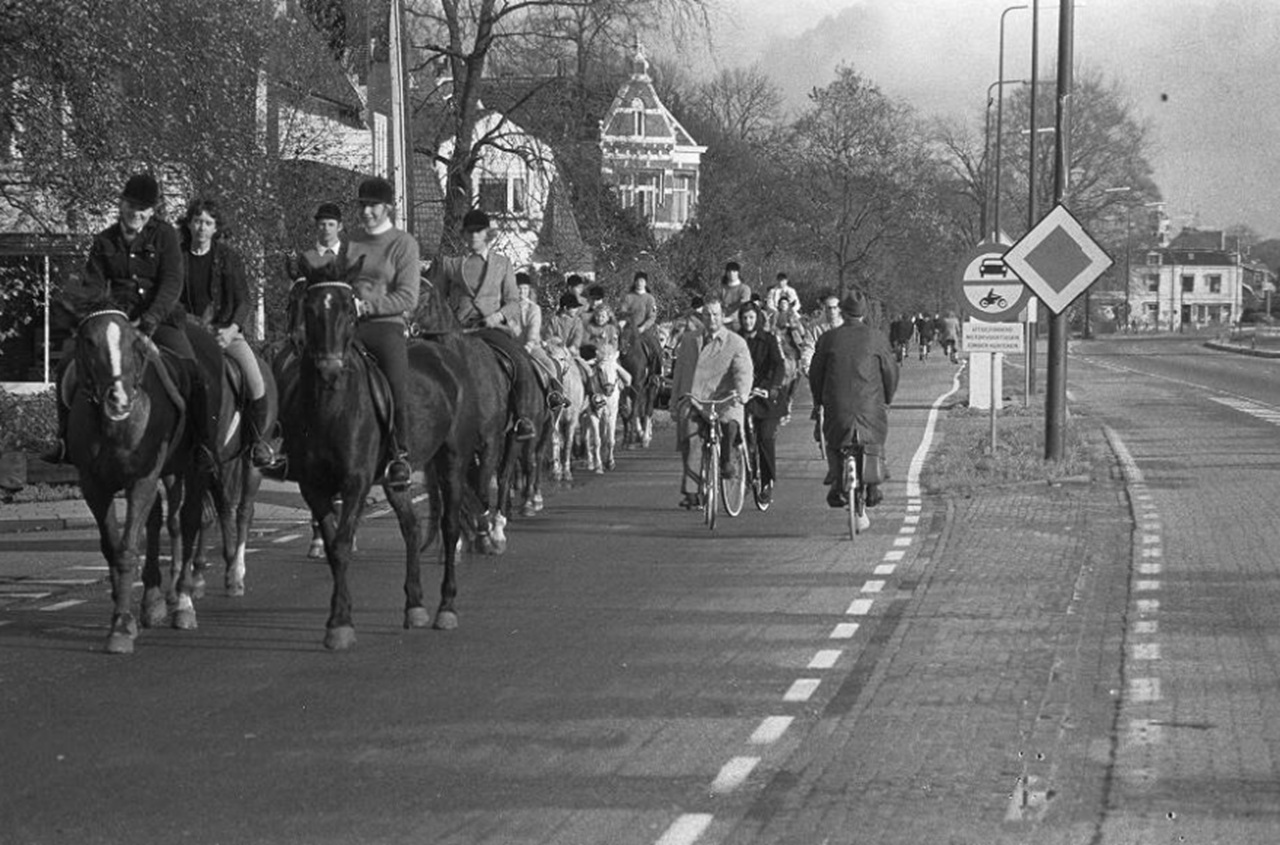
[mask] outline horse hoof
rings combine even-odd
[[[142,626],[145,628],[153,628],[162,626],[165,622],[168,615],[167,605],[162,601],[146,603],[143,609],[142,618]]]
[[[226,585],[226,594],[231,597],[243,597],[245,594],[245,587],[243,582],[231,582]]]
[[[202,575],[195,577],[192,587],[192,595],[194,599],[201,599],[205,597],[206,589],[207,585],[206,580]]]
[[[193,630],[198,627],[196,615],[194,609],[181,609],[174,612],[172,620],[172,627],[181,630]]]
[[[351,626],[339,626],[327,629],[324,641],[325,648],[332,650],[345,650],[352,646],[356,641],[355,629]]]
[[[537,514],[539,509],[533,502],[526,502],[522,508],[522,515],[526,517],[531,517]]]
[[[541,512],[544,507],[544,500],[542,495],[539,493],[534,496],[533,503],[535,512]]]
[[[104,649],[105,653],[112,654],[131,654],[134,650],[134,638],[125,633],[117,632],[113,632],[108,638]]]
[[[405,612],[404,625],[404,629],[425,628],[430,624],[430,618],[428,612],[421,606],[407,608]]]
[[[324,558],[324,547],[322,541],[313,541],[308,548],[307,558],[315,560]]]
[[[605,470],[603,466],[596,466],[593,471],[595,474],[599,475],[604,474]]]
[[[438,611],[433,627],[438,630],[455,630],[458,626],[458,618],[456,613],[452,611]]]
[[[605,463],[605,469],[608,471],[614,471],[616,468],[616,461],[611,459]]]

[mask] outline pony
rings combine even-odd
[[[568,363],[562,383],[567,404],[558,410],[553,420],[551,455],[553,480],[567,482],[572,482],[572,457],[573,445],[577,440],[580,423],[586,409],[586,398],[583,377],[580,366],[566,355]]]
[[[623,448],[650,447],[653,434],[653,415],[663,380],[663,347],[661,341],[652,333],[639,334],[631,324],[624,326],[620,336],[620,363],[630,377],[630,384],[624,388],[619,409],[624,427]]]
[[[620,366],[618,350],[607,345],[600,348],[592,366],[591,382],[593,395],[584,410],[583,423],[587,455],[587,470],[600,474],[616,467],[615,453],[616,431],[622,386],[630,384],[630,375]]]
[[[245,554],[253,519],[256,499],[262,480],[262,471],[253,465],[250,455],[252,437],[247,425],[249,397],[242,389],[242,375],[234,361],[220,353],[216,359],[200,362],[210,371],[221,371],[221,399],[217,437],[218,447],[215,457],[218,468],[215,482],[208,487],[208,501],[196,543],[194,563],[194,590],[196,599],[203,597],[205,586],[204,572],[209,567],[205,549],[205,540],[215,520],[220,530],[223,558],[225,563],[224,588],[229,596],[244,596],[246,571]],[[274,428],[278,412],[278,393],[273,373],[259,355],[259,367],[265,382],[268,405],[267,431]]]
[[[77,469],[81,491],[98,525],[101,550],[109,566],[113,610],[104,651],[115,654],[132,653],[139,626],[131,610],[134,573],[144,539],[142,627],[159,626],[169,614],[174,628],[196,628],[192,563],[196,535],[199,530],[206,475],[197,469],[186,417],[186,402],[189,392],[181,363],[173,356],[163,352],[133,326],[127,314],[104,302],[82,310],[74,338],[73,358],[74,375],[64,375],[63,390],[75,384],[67,397],[67,458]],[[168,586],[163,588],[159,560],[160,531],[163,514],[159,493],[163,482],[169,507],[168,527],[172,554]],[[126,496],[123,527],[116,517],[113,498],[121,489]]]
[[[495,351],[472,330],[463,327],[432,281],[424,276],[421,280],[419,303],[413,317],[413,330],[430,345],[436,346],[463,361],[464,382],[477,404],[475,458],[470,474],[471,488],[479,499],[479,505],[483,511],[476,521],[476,549],[485,554],[503,554],[507,545],[505,529],[508,518],[501,505],[516,454],[514,438],[508,439],[508,431],[511,420],[510,397],[513,376]]]
[[[332,263],[305,271],[307,286],[301,302],[303,337],[301,349],[285,348],[272,364],[281,393],[281,419],[289,478],[295,481],[320,528],[333,582],[324,646],[332,650],[344,650],[356,642],[347,577],[355,532],[369,492],[386,460],[389,445],[384,420],[390,419],[389,390],[378,367],[356,342],[356,297],[350,281],[358,276],[363,261],[350,265],[341,257]],[[403,433],[413,465],[421,467],[432,504],[428,537],[419,543],[419,522],[408,490],[383,486],[405,543],[404,628],[422,628],[433,622],[423,604],[419,555],[440,534],[444,569],[434,628],[448,630],[458,626],[456,567],[468,467],[475,451],[478,410],[466,385],[464,362],[439,346],[414,342],[409,348],[410,431]]]

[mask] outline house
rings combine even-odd
[[[601,122],[602,167],[606,180],[613,185],[624,208],[632,208],[652,226],[656,238],[661,242],[678,232],[692,217],[699,196],[701,158],[708,148],[699,145],[660,100],[648,72],[649,64],[637,42],[629,79],[622,85]]]
[[[1186,228],[1165,245],[1136,250],[1130,254],[1129,293],[1132,317],[1139,327],[1175,331],[1183,328],[1230,324],[1238,321],[1244,307],[1275,288],[1275,275],[1262,264],[1249,258],[1247,246],[1222,231]]]

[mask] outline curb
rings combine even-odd
[[[1216,341],[1209,341],[1204,343],[1205,347],[1210,349],[1255,357],[1272,358],[1280,358],[1280,350],[1264,350]]]
[[[64,518],[60,517],[49,517],[47,518],[32,518],[0,519],[0,534],[30,532],[88,529],[96,528],[96,522],[93,518],[77,517]]]

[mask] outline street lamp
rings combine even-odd
[[[984,235],[989,232],[993,234],[992,241],[998,240],[1000,235],[999,217],[1000,195],[999,185],[1000,181],[1000,156],[1002,145],[1002,132],[997,128],[995,152],[995,170],[994,207],[992,216],[993,224],[989,231],[986,226],[985,221],[988,201],[984,201],[983,210],[984,223],[983,227]],[[1029,80],[1022,79],[1008,80],[1001,78],[988,86],[987,101],[988,118],[985,122],[985,129],[984,152],[991,151],[989,114],[992,101],[992,91],[998,87],[1001,89],[998,95],[999,103],[1003,101],[1002,89],[1004,85],[1015,84],[1029,84]],[[1001,123],[999,117],[1000,108],[998,104],[997,111],[997,124]]]

